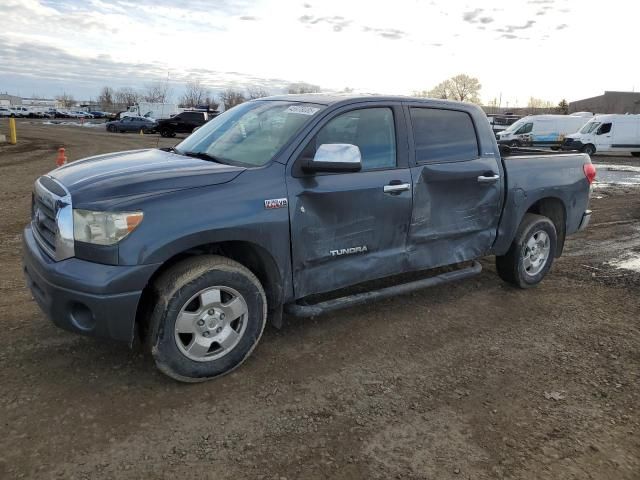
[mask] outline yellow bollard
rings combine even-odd
[[[13,145],[17,144],[17,138],[16,125],[15,118],[9,118],[9,143]]]

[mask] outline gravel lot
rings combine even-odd
[[[312,320],[288,319],[282,331],[268,328],[259,347],[241,369],[221,379],[198,385],[180,385],[158,373],[149,357],[120,345],[62,332],[45,319],[24,286],[21,271],[21,230],[28,221],[32,181],[53,168],[57,147],[65,145],[70,160],[104,152],[176,144],[176,140],[150,136],[109,134],[98,128],[49,125],[18,120],[18,146],[0,146],[0,389],[0,478],[88,478],[93,479],[210,478],[321,479],[326,478],[489,479],[639,479],[640,470],[640,272],[631,270],[640,256],[640,187],[630,182],[603,184],[594,189],[592,226],[568,240],[565,253],[539,288],[527,291],[510,288],[496,277],[492,258],[483,259],[484,273],[473,279],[334,313]],[[640,167],[640,158],[595,156],[594,162]],[[0,131],[6,132],[7,121],[1,120]]]

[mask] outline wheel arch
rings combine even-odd
[[[161,263],[151,276],[143,290],[136,313],[136,331],[139,339],[146,339],[149,316],[155,303],[156,293],[154,287],[156,280],[167,270],[185,259],[201,255],[214,254],[226,257],[236,261],[246,267],[257,277],[265,291],[269,312],[276,312],[281,309],[284,298],[284,282],[276,261],[269,251],[257,244],[249,241],[239,241],[233,240],[207,243],[191,247],[175,254]],[[278,315],[274,315],[274,323],[282,320]]]
[[[557,235],[556,257],[561,257],[565,241],[566,233],[566,222],[567,218],[566,207],[563,201],[557,197],[548,196],[540,199],[531,204],[524,213],[532,213],[544,216],[551,220],[555,227]]]

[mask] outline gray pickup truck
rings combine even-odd
[[[454,102],[400,97],[292,95],[250,101],[227,111],[172,148],[139,150],[95,156],[58,168],[34,182],[32,219],[24,232],[24,271],[34,298],[54,324],[74,332],[147,345],[161,371],[180,381],[200,381],[224,374],[241,365],[259,341],[267,320],[280,326],[284,312],[297,316],[315,316],[327,311],[474,275],[481,271],[477,258],[495,254],[498,276],[521,289],[538,284],[562,252],[566,236],[588,225],[590,185],[596,173],[587,154],[501,153],[485,115],[477,106]],[[428,276],[414,275],[406,283],[370,282],[381,278],[443,267],[440,273]],[[375,289],[347,288],[365,282],[376,283]]]

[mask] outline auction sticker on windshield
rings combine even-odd
[[[306,115],[312,115],[316,113],[316,112],[321,109],[314,107],[306,106],[292,105],[285,110],[285,112],[292,113],[294,113]]]

